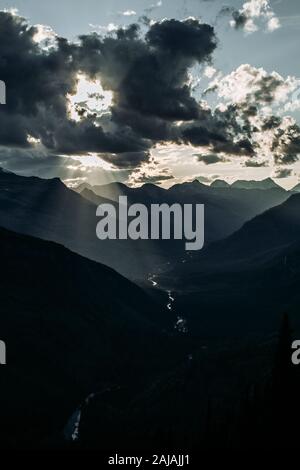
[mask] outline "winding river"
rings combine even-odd
[[[91,393],[84,401],[75,411],[70,418],[67,424],[64,429],[64,436],[67,441],[72,441],[74,442],[79,440],[80,425],[81,421],[82,413],[83,408],[88,406],[90,402],[96,395],[100,395],[106,392],[108,392],[111,390],[108,388],[99,393]],[[187,323],[184,318],[177,314],[175,323],[174,328],[179,332],[183,334],[188,333]],[[168,297],[166,308],[170,311],[174,311],[174,305],[175,299],[171,290],[166,290]],[[151,284],[153,288],[160,288],[156,275],[153,274],[149,276],[148,280]],[[191,360],[191,356],[189,359]]]
[[[176,314],[176,321],[174,327],[176,330],[182,333],[186,333],[188,332],[187,323],[185,319],[180,315]],[[166,292],[168,296],[167,307],[167,308],[170,312],[174,311],[174,305],[175,299],[171,290],[168,290],[164,292]],[[156,288],[160,288],[159,284],[157,280],[157,275],[153,274],[149,276],[148,280],[152,285],[152,287]]]

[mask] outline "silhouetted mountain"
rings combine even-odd
[[[134,449],[152,453],[154,449],[171,452],[182,447],[197,452],[213,448],[238,447],[240,436],[232,435],[237,427],[237,418],[240,412],[241,400],[247,390],[253,390],[256,383],[263,387],[271,369],[273,344],[268,341],[258,345],[247,342],[218,343],[198,338],[194,342],[194,351],[179,364],[146,388],[133,399],[134,391],[120,390],[95,397],[83,410],[81,423],[79,444],[85,449],[131,449],[134,442]],[[252,436],[253,442],[257,436]],[[223,430],[220,434],[220,425]]]
[[[184,276],[186,280],[191,273],[223,271],[248,269],[251,266],[257,267],[260,264],[274,257],[283,249],[291,244],[300,240],[300,195],[292,195],[289,199],[282,204],[272,208],[248,222],[239,230],[230,236],[222,240],[213,243],[205,249],[192,255],[184,265],[178,264],[174,271],[180,276]]]
[[[85,182],[82,183],[76,187],[72,189],[80,194],[86,189],[91,190],[93,189],[92,185],[89,184]]]
[[[281,188],[281,186],[280,186],[274,182],[271,178],[268,178],[260,181],[252,180],[249,181],[245,180],[238,180],[234,182],[231,186],[231,188],[244,189],[259,189],[264,190],[277,188]]]
[[[238,180],[231,184],[230,184],[223,180],[218,179],[211,183],[210,187],[214,188],[218,188],[247,189],[247,190],[254,189],[268,190],[277,188],[278,189],[283,189],[281,186],[274,182],[270,177],[266,179],[257,181],[258,180]]]
[[[293,322],[296,338],[300,332],[300,320],[299,316],[300,304],[299,284],[300,280],[300,243],[297,242],[279,250],[273,258],[264,261],[258,260],[257,265],[251,263],[247,269],[246,262],[233,269],[228,265],[222,266],[222,259],[220,259],[220,270],[216,269],[209,272],[202,271],[186,274],[181,273],[177,278],[177,285],[178,293],[173,295],[176,301],[176,308],[185,318],[190,329],[194,335],[225,338],[230,339],[235,337],[262,336],[275,332],[284,312],[288,312]]]
[[[248,220],[270,208],[285,201],[290,195],[283,188],[277,187],[263,192],[257,189],[249,190],[241,190],[232,188],[228,192],[227,187],[223,188],[209,187],[196,180],[194,181],[181,184],[177,184],[168,189],[161,188],[151,184],[147,184],[139,188],[128,188],[125,184],[115,183],[97,187],[97,193],[99,196],[117,201],[119,196],[128,196],[128,203],[142,203],[149,207],[152,204],[159,204],[166,203],[170,205],[175,203],[184,204],[205,204],[205,238],[206,244],[225,237],[237,230]],[[164,249],[170,249],[170,252],[180,256],[184,253],[184,243],[168,242]],[[95,186],[92,191],[95,192]]]
[[[117,183],[112,183],[105,185],[96,185],[91,188],[87,188],[92,190],[96,195],[109,199],[113,201],[118,201],[119,196],[130,196],[135,190],[130,188],[124,184],[116,182]]]
[[[225,240],[221,241],[214,246],[210,247],[206,252],[214,253],[214,257],[220,257],[222,253],[222,261],[223,265],[228,264],[232,265],[247,264],[248,267],[250,263],[256,265],[265,260],[273,257],[278,251],[300,239],[300,195],[293,195],[286,201],[280,205],[270,209],[247,223],[238,231]]]
[[[97,206],[101,204],[105,204],[109,203],[110,204],[114,204],[116,208],[116,206],[115,201],[110,200],[100,196],[98,196],[91,190],[87,188],[86,188],[81,191],[80,195]]]
[[[223,180],[218,179],[214,181],[213,181],[210,186],[212,188],[230,188],[230,184]]]
[[[165,351],[169,340],[163,330],[173,330],[174,317],[168,310],[163,308],[136,286],[111,269],[79,256],[59,245],[0,229],[1,277],[1,315],[0,324],[1,338],[7,345],[7,366],[1,369],[0,379],[1,397],[0,411],[1,427],[1,445],[28,445],[49,439],[53,435],[58,435],[77,406],[89,394],[110,383],[122,384],[137,377],[142,380],[145,374],[149,380],[153,372],[161,369],[163,363],[168,360]],[[176,356],[172,351],[168,357]]]
[[[250,389],[256,378],[260,384],[270,372],[269,339],[257,350],[244,341],[245,336],[263,336],[275,332],[284,310],[290,312],[296,331],[300,331],[299,311],[300,253],[300,195],[294,195],[280,206],[271,209],[256,217],[227,239],[213,243],[203,251],[184,258],[164,280],[175,299],[172,312],[164,308],[155,299],[165,294],[149,295],[111,269],[77,255],[58,245],[0,229],[1,273],[1,339],[7,342],[8,365],[0,375],[1,398],[0,412],[2,445],[15,447],[54,443],[73,413],[82,404],[81,444],[106,449],[116,443],[129,449],[133,442],[140,446],[176,448],[188,438],[197,449],[200,439],[205,439],[209,422],[208,403],[213,400],[214,425],[220,430],[220,423],[229,422],[244,391]],[[48,237],[65,239],[65,243],[100,257],[115,255],[115,264],[133,272],[136,265],[144,263],[144,251],[150,257],[161,250],[169,254],[174,249],[174,260],[179,257],[176,245],[164,248],[160,244],[151,249],[144,247],[140,252],[131,250],[132,245],[94,244],[96,204],[111,200],[96,195],[87,189],[83,190],[83,197],[65,187],[60,181],[18,177],[8,173],[0,173],[0,220],[11,226],[16,225],[19,230],[34,231]],[[228,217],[227,230],[249,214],[275,200],[286,199],[290,194],[281,189],[259,190],[212,188],[194,182],[175,186],[169,190],[147,185],[137,189],[122,187],[130,202],[205,203],[208,212],[206,221],[211,234],[219,234]],[[186,319],[189,333],[178,338],[172,327],[177,314]],[[88,407],[86,398],[92,394],[93,398]],[[235,345],[237,337],[243,343]]]
[[[133,278],[146,276],[160,261],[160,252],[148,244],[146,251],[139,241],[134,242],[130,240],[110,240],[100,241],[96,236],[96,227],[99,219],[96,215],[96,205],[75,192],[67,188],[58,178],[49,180],[32,177],[26,177],[18,176],[12,173],[0,172],[0,225],[8,229],[59,243],[84,256],[112,267],[128,277]],[[99,202],[107,202],[102,198]]]
[[[176,297],[176,309],[186,316],[191,329],[196,333],[228,335],[270,332],[275,328],[283,312],[287,311],[294,315],[295,325],[299,328],[300,324],[298,312],[300,308],[300,298],[298,286],[300,281],[300,195],[293,195],[284,203],[265,212],[244,225],[241,229],[226,239],[212,244],[200,253],[195,254],[183,264],[179,264],[158,281],[181,292]]]
[[[292,192],[300,192],[300,184],[299,182],[296,186],[291,189]]]
[[[185,240],[136,240],[110,240],[100,241],[96,236],[96,227],[99,220],[96,216],[96,206],[104,202],[117,202],[119,195],[126,195],[129,203],[141,203],[150,208],[151,204],[173,203],[192,204],[200,203],[205,204],[205,244],[225,237],[241,227],[244,222],[267,209],[285,200],[290,194],[282,189],[274,189],[266,191],[254,190],[230,190],[219,188],[211,188],[196,181],[174,186],[167,190],[148,183],[140,188],[130,188],[123,184],[118,183],[97,187],[102,196],[93,195],[87,188],[82,191],[82,196],[66,187],[59,179],[45,180],[33,177],[29,178],[2,172],[0,176],[0,224],[8,229],[45,239],[57,242],[82,255],[112,267],[122,274],[132,279],[146,279],[150,273],[157,270],[159,266],[175,261],[185,255]]]

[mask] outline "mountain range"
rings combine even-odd
[[[214,188],[221,188],[242,189],[257,189],[266,190],[278,188],[276,189],[282,189],[282,187],[276,183],[270,178],[262,180],[238,180],[230,184],[225,181],[217,179],[210,186]]]
[[[282,190],[282,186],[278,185],[272,178],[267,178],[263,180],[237,180],[231,184],[224,180],[218,179],[214,180],[210,185],[211,188],[225,188],[230,189],[234,188],[243,189],[258,189],[265,190],[278,188]],[[300,192],[300,183],[293,187],[289,192]],[[89,188],[92,189],[92,187]]]
[[[175,360],[178,348],[170,349],[170,342],[174,333],[175,316],[138,287],[109,268],[84,258],[57,244],[18,234],[0,228],[1,273],[0,277],[1,295],[1,315],[0,324],[1,338],[7,345],[7,367],[2,368],[0,376],[1,398],[0,409],[1,429],[0,433],[2,445],[12,446],[35,442],[44,443],[59,435],[75,409],[89,394],[106,388],[111,384],[123,385],[139,377],[139,381],[151,380],[152,373],[159,373],[168,362]]]
[[[248,222],[239,230],[225,239],[212,244],[202,251],[187,258],[184,263],[179,263],[161,277],[160,282],[177,292],[176,307],[188,320],[194,332],[206,334],[218,331],[221,335],[246,332],[258,334],[275,331],[282,315],[286,310],[291,314],[296,328],[300,327],[300,319],[298,311],[300,302],[298,285],[300,281],[300,195],[295,194],[282,204],[267,211]]]
[[[274,339],[283,313],[289,312],[296,335],[300,330],[299,306],[300,260],[300,194],[290,193],[279,187],[266,188],[208,187],[197,181],[176,185],[167,190],[150,184],[135,189],[119,183],[96,187],[82,186],[80,195],[56,179],[26,178],[2,171],[0,177],[1,318],[0,322],[1,340],[6,341],[8,366],[0,374],[1,397],[0,412],[1,423],[0,438],[5,447],[56,447],[64,442],[63,433],[71,434],[79,411],[83,412],[80,427],[81,445],[110,446],[113,441],[126,445],[140,441],[139,446],[167,439],[165,429],[177,428],[174,423],[185,422],[184,435],[194,426],[195,437],[199,432],[196,416],[203,434],[207,432],[208,402],[223,403],[218,420],[227,420],[243,391],[258,380],[262,383],[270,372]],[[156,203],[204,203],[209,241],[201,252],[186,253],[179,244],[139,245],[109,241],[103,245],[95,238],[96,206],[104,201],[117,205],[120,194],[128,196],[129,202]],[[100,263],[102,259],[133,279],[138,271],[135,266],[142,265],[140,280],[155,279],[156,288],[142,289],[111,268]],[[187,328],[183,334],[173,327],[178,317],[185,320]],[[161,267],[154,278],[151,270],[157,266]],[[154,253],[160,253],[153,263]]]
[[[176,185],[167,190],[148,183],[140,188],[131,188],[119,182],[92,188],[81,186],[81,195],[68,188],[58,179],[46,180],[34,177],[25,177],[2,171],[0,175],[0,225],[8,229],[59,243],[81,255],[110,266],[128,278],[145,280],[151,272],[156,271],[160,266],[175,262],[185,254],[185,240],[134,241],[130,240],[98,240],[96,236],[96,225],[99,220],[96,216],[97,206],[105,201],[117,204],[119,195],[127,195],[129,203],[143,203],[148,207],[154,203],[205,204],[205,244],[225,237],[237,230],[247,221],[265,210],[286,200],[290,194],[282,188],[275,188],[267,190],[215,189],[204,185],[197,181]]]
[[[151,184],[146,184],[139,188],[130,188],[120,183],[114,183],[90,188],[81,186],[81,195],[90,201],[98,205],[105,198],[117,203],[119,196],[127,196],[129,204],[142,203],[148,207],[152,204],[159,204],[166,203],[170,205],[175,203],[184,204],[205,204],[205,238],[206,244],[225,237],[239,229],[246,221],[251,219],[258,214],[288,199],[291,194],[274,183],[274,187],[266,188],[264,192],[256,188],[246,190],[233,187],[229,192],[224,188],[216,188],[207,186],[196,180],[189,183],[177,184],[167,190]],[[170,256],[171,260],[184,254],[183,243],[169,241],[165,244],[163,240],[159,243],[161,251],[161,257]]]

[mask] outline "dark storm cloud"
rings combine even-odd
[[[255,100],[260,103],[269,104],[273,103],[275,99],[275,93],[278,88],[282,85],[282,79],[277,78],[272,75],[266,75],[259,80],[257,84],[258,90],[253,93]]]
[[[60,152],[68,154],[94,152],[110,152],[120,155],[125,154],[124,161],[128,161],[127,157],[128,151],[132,153],[135,165],[137,162],[136,154],[144,162],[151,144],[143,139],[138,137],[129,129],[117,128],[113,134],[104,130],[101,126],[97,126],[90,116],[84,118],[79,122],[72,121],[68,114],[68,104],[67,95],[74,93],[76,89],[77,77],[80,67],[77,58],[77,51],[78,47],[69,43],[64,38],[57,38],[55,46],[48,50],[42,50],[34,40],[37,29],[29,26],[24,19],[6,12],[0,12],[0,75],[7,85],[7,105],[0,108],[0,144],[13,147],[29,148],[28,135],[38,139],[49,152]],[[126,33],[129,38],[134,36],[136,28],[130,28]],[[123,37],[120,31],[119,37]]]
[[[219,121],[219,128],[217,127],[212,131],[202,126],[189,126],[183,130],[182,138],[184,143],[190,143],[195,146],[211,146],[215,152],[221,152],[239,156],[251,156],[255,153],[251,142],[246,138],[234,141],[231,138],[229,131],[229,124],[226,120],[226,116],[224,116],[224,122]],[[238,130],[234,126],[230,130]]]
[[[244,165],[247,167],[258,168],[263,167],[267,167],[269,162],[265,161],[260,162],[250,159],[246,161]]]
[[[115,106],[112,110],[112,120],[119,125],[126,124],[129,128],[133,129],[136,134],[152,141],[176,141],[178,138],[178,129],[175,128],[171,122],[155,116],[144,114],[136,110],[124,107],[119,107]]]
[[[272,149],[274,155],[274,159],[277,164],[282,165],[288,165],[297,162],[299,157],[300,151],[300,128],[297,124],[293,124],[284,129],[280,127],[275,131],[273,140]]]
[[[251,140],[253,129],[249,122],[245,106],[240,106],[236,104],[228,105],[225,110],[216,109],[214,113],[208,110],[202,113],[202,116],[198,123],[194,123],[182,126],[182,139],[184,143],[190,143],[196,146],[210,146],[214,153],[222,152],[228,154],[238,156],[253,156],[255,153],[255,147]]]
[[[149,147],[144,142],[140,142],[129,133],[116,132],[113,136],[105,131],[100,127],[96,127],[90,118],[84,119],[79,123],[69,120],[67,94],[75,93],[78,70],[78,64],[74,58],[77,48],[61,38],[56,39],[56,47],[48,51],[42,51],[34,40],[37,29],[29,26],[24,19],[0,11],[0,75],[7,85],[7,105],[0,110],[0,144],[5,145],[25,147],[30,146],[27,139],[28,135],[40,139],[44,146],[54,152],[76,153],[93,151],[102,152],[117,152],[140,151]]]
[[[105,154],[107,160],[122,168],[126,166],[130,168],[148,161],[150,148],[158,142],[181,141],[180,130],[176,124],[178,120],[185,121],[198,120],[202,112],[200,105],[192,96],[188,81],[188,71],[194,64],[209,61],[216,46],[216,40],[213,28],[196,20],[190,19],[184,21],[170,20],[156,23],[149,27],[144,37],[140,34],[139,26],[134,24],[125,29],[120,29],[113,35],[102,36],[94,33],[80,37],[76,44],[59,37],[55,39],[55,45],[43,50],[35,40],[38,29],[30,26],[24,19],[6,12],[0,12],[0,77],[7,83],[8,105],[0,109],[0,144],[13,147],[30,148],[29,136],[39,140],[50,153],[81,154],[92,152]],[[100,117],[83,111],[79,122],[71,120],[68,111],[68,96],[75,93],[79,71],[93,78],[100,77],[103,89],[113,91],[113,102],[109,123]]]
[[[186,128],[183,132],[182,138],[185,143],[190,143],[195,146],[208,146],[213,142],[217,145],[226,145],[227,141],[225,136],[216,132],[208,130],[206,127],[193,125]]]
[[[57,37],[44,50],[35,40],[37,28],[30,26],[26,20],[6,12],[0,12],[0,77],[7,84],[7,105],[0,107],[0,145],[15,148],[34,150],[33,138],[40,141],[39,145],[50,155],[82,155],[92,152],[98,154],[108,162],[122,169],[133,169],[150,161],[150,149],[158,143],[192,144],[197,147],[209,147],[208,152],[244,156],[254,156],[255,148],[251,142],[251,128],[248,118],[256,114],[256,107],[251,103],[240,108],[236,105],[228,106],[226,110],[214,112],[197,101],[192,94],[189,73],[193,65],[210,63],[217,42],[213,27],[194,19],[179,20],[165,20],[148,25],[146,33],[142,33],[138,25],[134,24],[105,35],[94,33],[80,36],[76,43],[72,43],[63,38]],[[68,95],[75,94],[79,72],[92,79],[99,78],[104,90],[112,92],[113,98],[110,112],[105,115],[84,111],[80,112],[80,121],[75,121],[70,118]],[[255,98],[258,102],[270,103],[272,95],[279,84],[269,79],[262,82]],[[290,141],[290,150],[294,151],[300,143]],[[278,142],[274,142],[274,148],[284,146],[279,135]]]
[[[89,119],[85,119],[78,123],[73,121],[66,121],[56,130],[54,148],[62,153],[71,154],[85,154],[87,151],[92,152],[109,152],[113,153],[146,152],[149,147],[149,143],[145,140],[140,139],[132,132],[121,128],[117,128],[112,132],[104,132],[102,127],[96,127],[93,121]]]
[[[213,154],[207,154],[203,155],[195,155],[195,156],[199,162],[203,162],[205,165],[209,165],[217,163],[226,161],[227,160],[223,157]]]
[[[293,174],[293,170],[291,169],[283,169],[279,168],[281,169],[277,169],[274,176],[276,178],[281,179],[289,177]]]
[[[50,119],[66,116],[66,94],[73,92],[75,85],[75,80],[72,62],[68,60],[69,54],[69,47],[65,41],[60,39],[57,42],[57,49],[50,54],[43,54],[34,40],[37,29],[29,26],[22,18],[0,11],[0,77],[6,83],[7,91],[7,105],[0,107],[0,144],[5,145],[28,147],[27,134],[34,136],[39,134],[38,128],[42,126],[42,121],[48,121],[47,113],[51,114]]]
[[[168,181],[174,179],[174,176],[162,173],[163,174],[149,175],[144,172],[134,178],[134,182],[137,184],[141,183],[145,184],[146,183],[156,184],[160,184],[166,181]]]
[[[195,60],[201,62],[208,59],[216,46],[216,40],[213,27],[209,25],[200,23],[197,19],[188,19],[182,22],[172,19],[157,23],[155,23],[149,30],[146,35],[146,41],[159,51],[165,51],[182,57],[183,58]]]
[[[266,118],[263,122],[261,128],[264,131],[272,130],[277,128],[280,126],[281,122],[281,117],[277,116],[273,116]]]
[[[133,169],[143,163],[146,163],[150,161],[150,153],[141,151],[141,152],[135,151],[137,152],[123,152],[120,159],[120,155],[111,153],[103,154],[101,155],[102,159],[120,168],[126,169],[126,168],[130,169],[131,168]]]
[[[133,112],[137,113],[138,120],[151,116],[155,119],[162,119],[166,121],[187,120],[197,119],[201,112],[200,106],[191,95],[191,88],[187,85],[189,69],[195,64],[209,61],[212,53],[216,46],[216,41],[213,28],[209,25],[201,24],[196,20],[188,20],[181,22],[174,19],[152,25],[144,38],[139,37],[137,27],[132,26],[130,30],[120,30],[115,38],[102,38],[98,36],[82,36],[79,52],[79,62],[84,71],[92,76],[100,74],[104,86],[115,91],[116,100],[112,110],[119,123],[121,114],[125,119],[125,124],[132,126],[134,122]]]

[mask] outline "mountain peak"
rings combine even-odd
[[[165,190],[159,186],[156,185],[152,183],[146,183],[139,188],[138,189],[140,190],[158,194],[164,192]]]
[[[300,192],[300,184],[299,182],[296,186],[291,189],[292,192]]]
[[[1,167],[0,168],[0,173],[6,173],[4,174],[11,173],[10,171],[5,169]]]
[[[189,182],[183,183],[183,184],[187,185],[192,188],[196,188],[207,187],[206,185],[202,183],[197,179],[194,180]]]
[[[232,188],[241,189],[259,189],[263,190],[279,188],[282,189],[282,187],[277,184],[272,178],[265,178],[267,179],[259,180],[238,180],[234,182],[231,186]]]
[[[230,184],[228,183],[224,180],[218,179],[216,179],[216,180],[212,182],[210,186],[213,188],[230,188]]]
[[[76,192],[81,193],[85,190],[88,189],[88,190],[92,190],[92,186],[88,183],[87,182],[83,182],[81,183],[77,186],[74,188],[73,188]]]

